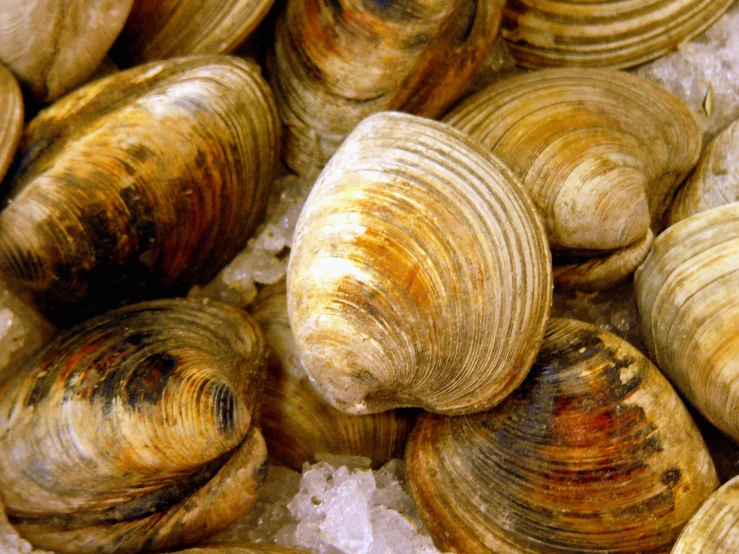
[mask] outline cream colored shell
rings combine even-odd
[[[543,230],[529,199],[512,173],[500,162],[450,126],[415,116],[385,112],[367,118],[352,132],[317,180],[298,221],[288,270],[287,285],[290,322],[305,369],[323,394],[337,407],[351,413],[368,413],[401,406],[414,406],[445,413],[468,413],[495,405],[521,382],[534,358],[551,304],[551,262]]]
[[[12,74],[5,66],[0,63],[0,183],[12,160],[20,138],[23,126],[24,106],[20,87]]]
[[[615,68],[631,67],[658,57],[676,49],[680,43],[699,34],[720,17],[732,4],[734,0],[619,0],[597,1],[567,0],[518,0],[507,2],[500,33],[507,39],[511,52],[519,65],[538,68],[552,66],[608,67]]]
[[[45,102],[52,101],[86,80],[101,62],[123,27],[134,0],[3,0],[0,4],[0,62],[5,63],[21,82],[30,87],[36,97]]]
[[[673,225],[656,238],[649,254],[635,275],[635,286],[642,332],[651,356],[675,386],[712,424],[739,441],[739,413],[735,408],[739,401],[739,294],[739,204],[730,204],[699,213]]]
[[[670,208],[669,217],[670,224],[674,223],[701,211],[733,202],[739,201],[739,120],[732,123],[712,140],[702,154],[699,162],[690,178],[679,190]]]

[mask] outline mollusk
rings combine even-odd
[[[551,248],[582,257],[578,251],[586,251],[587,257],[612,258],[608,262],[616,275],[604,284],[608,287],[631,274],[647,251],[650,226],[660,229],[664,212],[676,188],[698,160],[701,144],[701,127],[696,117],[682,100],[647,80],[624,72],[606,70],[566,68],[538,71],[503,80],[469,97],[442,119],[478,140],[513,169],[523,182],[544,220]],[[576,284],[587,284],[588,277],[585,271]]]
[[[385,412],[361,415],[349,415],[334,408],[317,393],[301,366],[297,349],[289,326],[285,284],[284,280],[262,290],[251,310],[253,315],[263,330],[271,351],[265,383],[262,405],[262,429],[271,459],[280,465],[287,465],[299,472],[305,462],[317,463],[316,455],[325,453],[340,455],[362,456],[370,459],[378,467],[393,458],[402,458],[407,437],[417,414],[415,410],[389,410]]]
[[[409,484],[422,516],[438,543],[452,552],[541,553],[655,553],[668,551],[684,524],[718,485],[714,466],[699,432],[677,394],[650,361],[625,341],[592,325],[573,320],[551,319],[536,361],[524,383],[503,402],[487,412],[457,417],[426,414],[420,416],[408,442],[406,453]]]
[[[597,2],[574,0],[514,0],[506,3],[500,32],[507,40],[512,54],[519,65],[537,68],[553,66],[607,67],[616,68],[630,67],[652,60],[677,48],[679,44],[699,34],[719,18],[732,4],[734,0],[648,0],[637,2],[630,0],[610,0],[606,2]]]
[[[100,64],[123,27],[134,0],[3,0],[0,4],[0,62],[5,63],[21,82],[29,86],[37,98],[45,102],[52,101],[86,80]]]
[[[0,495],[13,525],[35,545],[61,552],[136,552],[172,548],[204,538],[241,516],[253,503],[265,476],[266,449],[260,432],[253,423],[266,359],[265,342],[253,318],[237,309],[214,302],[174,299],[146,302],[109,312],[62,334],[7,383],[0,392]]]
[[[345,141],[318,178],[301,213],[295,232],[287,279],[289,319],[303,365],[318,389],[333,405],[349,413],[369,413],[402,406],[414,406],[445,413],[470,413],[496,404],[524,379],[540,342],[551,303],[551,260],[543,229],[529,198],[508,168],[461,133],[444,124],[407,114],[385,112],[365,118]]]
[[[729,203],[739,201],[739,120],[736,120],[713,139],[705,149],[691,177],[679,190],[670,206],[669,219],[670,225],[701,211]]]
[[[112,56],[125,66],[136,65],[147,61],[196,54],[227,54],[236,50],[267,14],[275,0],[202,0],[195,2],[188,0],[134,0],[133,7],[124,27],[113,48]]]
[[[651,356],[679,391],[714,425],[739,441],[739,415],[735,408],[739,400],[737,373],[739,366],[739,338],[737,322],[739,318],[739,298],[736,293],[739,282],[739,204],[733,203],[698,213],[671,226],[655,239],[650,253],[635,274],[635,287],[642,332]]]
[[[10,71],[0,63],[0,182],[12,160],[22,133],[24,112],[23,100],[20,88],[16,80]]]
[[[206,282],[242,248],[262,212],[277,165],[279,137],[278,116],[268,87],[255,64],[227,56],[207,56],[176,59],[144,65],[97,81],[75,91],[40,113],[28,126],[23,135],[16,172],[10,172],[10,203],[0,215],[0,270],[35,290],[47,313],[58,318],[95,313],[118,302],[187,290],[192,284]]]
[[[322,167],[353,128],[368,115],[384,110],[398,110],[429,117],[437,117],[468,87],[481,66],[496,36],[504,0],[393,0],[389,2],[359,2],[352,0],[289,0],[283,18],[278,25],[272,62],[271,81],[286,132],[284,162],[295,171],[304,175]]]

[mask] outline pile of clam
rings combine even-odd
[[[623,69],[654,59],[703,31],[729,8],[734,0],[616,0],[598,3],[573,0],[295,0],[163,1],[127,0],[5,0],[0,5],[0,275],[63,331],[26,363],[0,373],[0,500],[12,525],[37,548],[73,553],[170,551],[198,544],[249,510],[263,486],[268,460],[297,468],[322,452],[369,456],[375,464],[405,455],[412,497],[440,549],[463,553],[670,552],[736,552],[739,520],[732,485],[721,488],[706,444],[682,398],[720,431],[739,441],[739,121],[729,127],[702,153],[702,129],[695,115],[679,98]],[[285,281],[263,288],[249,312],[206,297],[203,288],[245,246],[261,219],[275,178],[291,171],[315,180],[296,227]],[[596,325],[552,316],[553,293],[606,290],[632,280],[646,354]],[[470,89],[497,37],[503,37],[521,70],[471,93]],[[197,548],[187,552],[252,552],[245,546]]]

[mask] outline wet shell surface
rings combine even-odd
[[[28,86],[39,100],[49,102],[84,82],[100,64],[124,25],[134,0],[3,0],[0,4],[0,62],[6,64],[19,80]]]
[[[521,179],[543,218],[551,247],[584,257],[576,251],[588,251],[586,258],[605,257],[615,277],[607,286],[630,275],[641,260],[635,253],[645,254],[650,225],[659,230],[667,206],[676,188],[697,162],[700,152],[702,131],[697,118],[682,100],[647,80],[627,73],[607,70],[566,68],[541,71],[510,78],[488,87],[465,100],[442,119],[478,140],[513,169]],[[585,274],[579,282],[588,282]]]
[[[285,281],[264,288],[253,306],[252,313],[264,332],[271,351],[265,383],[261,414],[262,429],[271,459],[275,464],[288,466],[300,472],[304,462],[317,463],[317,454],[330,454],[367,457],[376,468],[393,458],[402,458],[407,438],[417,414],[416,410],[401,409],[362,415],[349,415],[334,408],[318,394],[300,365],[299,354],[289,326]]]
[[[409,440],[406,453],[410,489],[433,536],[443,548],[454,552],[539,553],[667,553],[685,523],[718,485],[714,467],[701,436],[675,391],[649,360],[625,341],[592,325],[573,320],[551,319],[535,364],[524,383],[496,408],[483,413],[458,417],[422,414]]]
[[[669,221],[672,224],[704,210],[739,201],[739,119],[730,125],[712,140],[702,154],[699,162],[690,178],[679,190],[670,208]]]
[[[0,182],[12,160],[19,141],[23,127],[24,107],[20,88],[12,73],[0,63]]]
[[[511,171],[468,138],[446,125],[420,117],[386,111],[366,118],[350,135],[319,177],[298,219],[287,276],[288,312],[303,366],[323,395],[336,407],[356,415],[408,405],[453,414],[477,411],[496,404],[524,379],[542,337],[551,302],[551,261],[543,230],[530,201]]]
[[[686,525],[670,554],[735,554],[739,549],[739,475],[725,484],[711,495]]]
[[[655,239],[650,253],[635,275],[635,287],[642,332],[651,356],[679,391],[714,425],[739,441],[739,413],[735,408],[739,400],[738,372],[739,364],[739,336],[737,324],[739,320],[739,297],[736,293],[739,282],[739,204],[731,204],[698,213],[673,225]]]
[[[265,477],[266,447],[259,431],[253,424],[266,358],[265,342],[254,320],[239,310],[214,302],[174,299],[141,303],[107,313],[61,335],[4,386],[0,394],[0,494],[11,523],[36,546],[60,552],[133,552],[175,548],[207,537],[242,515],[253,503]]]
[[[24,131],[15,172],[10,172],[8,205],[0,215],[0,271],[34,289],[47,312],[57,319],[98,312],[121,301],[186,291],[192,284],[206,282],[243,247],[263,210],[276,167],[279,141],[278,119],[269,89],[257,66],[234,57],[206,56],[178,59],[144,65],[95,82],[76,91],[40,113]]]
[[[617,68],[632,67],[673,51],[681,43],[699,34],[719,18],[732,4],[734,0],[645,0],[636,2],[632,0],[587,1],[575,0],[514,0],[506,3],[500,33],[507,39],[510,50],[519,65],[535,68],[555,66],[604,67]]]
[[[227,54],[236,50],[267,14],[275,0],[202,0],[198,1],[184,0],[134,0],[133,7],[125,26],[113,49],[113,55],[117,61],[125,66],[136,65],[148,61],[195,54]]]
[[[504,0],[394,0],[390,2],[358,2],[351,0],[289,0],[283,17],[276,31],[276,41],[272,59],[271,81],[286,131],[284,161],[294,171],[303,174],[322,168],[344,139],[361,120],[373,113],[385,110],[397,110],[429,117],[437,117],[467,88],[483,63],[497,32]]]

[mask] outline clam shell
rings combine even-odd
[[[124,66],[137,65],[147,61],[197,54],[227,54],[235,51],[264,18],[275,0],[201,0],[196,2],[188,0],[135,0],[130,14],[122,31],[113,48],[113,57]]]
[[[140,66],[86,85],[40,113],[26,128],[19,151],[19,164],[10,180],[10,203],[0,215],[0,270],[35,290],[49,315],[61,319],[99,312],[120,302],[186,291],[194,283],[205,283],[242,248],[263,210],[276,167],[279,141],[278,119],[269,88],[257,66],[234,57],[206,56],[177,59]]]
[[[12,160],[22,132],[24,112],[23,100],[20,88],[12,73],[0,63],[0,182],[4,176]]]
[[[429,117],[437,117],[469,86],[481,66],[498,30],[504,0],[439,0],[380,2],[357,2],[350,0],[288,0],[283,19],[278,26],[272,61],[271,81],[286,130],[284,161],[294,171],[303,174],[322,168],[344,139],[361,120],[373,113],[385,110],[397,110]]]
[[[267,355],[264,340],[254,320],[239,310],[213,302],[174,299],[142,303],[110,312],[60,335],[0,390],[0,494],[12,524],[35,545],[61,552],[129,552],[176,547],[203,539],[242,515],[254,501],[265,476],[266,449],[259,430],[252,424]]]
[[[123,27],[134,0],[3,0],[0,4],[0,62],[5,63],[21,82],[28,86],[39,100],[50,102],[83,82],[92,74],[103,59]]]
[[[735,554],[739,548],[739,486],[739,475],[715,491],[690,520],[683,530],[678,540],[672,549],[671,554]]]
[[[510,50],[519,65],[536,68],[555,66],[605,67],[618,68],[632,67],[673,51],[681,43],[699,34],[719,18],[732,4],[734,0],[648,0],[637,2],[630,0],[611,0],[603,2],[572,0],[517,0],[506,3],[500,33],[507,39]]]
[[[222,546],[214,545],[213,546],[199,547],[179,551],[175,554],[311,554],[307,550],[285,547],[274,545],[247,545],[243,546],[225,545]]]
[[[673,225],[656,238],[649,254],[635,274],[635,287],[642,332],[651,356],[679,391],[714,425],[739,441],[739,413],[735,410],[739,397],[737,382],[737,369],[739,362],[739,342],[738,338],[739,302],[736,291],[739,286],[739,204],[730,204],[696,214]]]
[[[697,118],[682,100],[647,80],[627,73],[607,70],[566,68],[549,70],[517,76],[492,85],[469,97],[442,119],[478,140],[513,169],[522,180],[544,220],[551,248],[559,250],[597,250],[597,257],[612,257],[610,263],[624,279],[640,262],[633,257],[635,252],[646,254],[645,241],[651,225],[659,230],[668,203],[678,185],[699,159],[702,132]],[[614,253],[619,248],[629,252]],[[617,253],[619,262],[612,262]]]
[[[288,309],[291,325],[304,367],[323,395],[335,406],[349,413],[369,413],[402,406],[414,406],[446,413],[474,412],[496,404],[521,382],[532,363],[551,304],[551,263],[543,229],[531,202],[512,173],[494,157],[448,125],[410,115],[388,112],[367,117],[350,135],[318,178],[298,220],[287,275]]]
[[[539,553],[646,553],[667,552],[688,519],[718,485],[714,467],[701,436],[675,391],[649,360],[623,340],[592,325],[573,320],[551,319],[534,367],[522,385],[493,410],[455,418],[429,414],[421,416],[409,440],[406,453],[410,489],[433,536],[443,548],[454,552]]]
[[[395,410],[363,415],[348,415],[334,408],[321,397],[311,384],[300,363],[299,355],[289,325],[285,280],[263,289],[252,308],[252,313],[264,332],[271,351],[265,384],[262,406],[262,429],[271,459],[275,464],[288,466],[300,472],[305,462],[317,463],[317,453],[367,457],[378,467],[393,458],[402,458],[407,437],[417,414],[416,410]]]
[[[690,178],[680,189],[670,207],[669,218],[669,223],[673,224],[699,212],[733,202],[739,201],[739,120],[736,120],[714,138],[702,154],[698,164]]]

